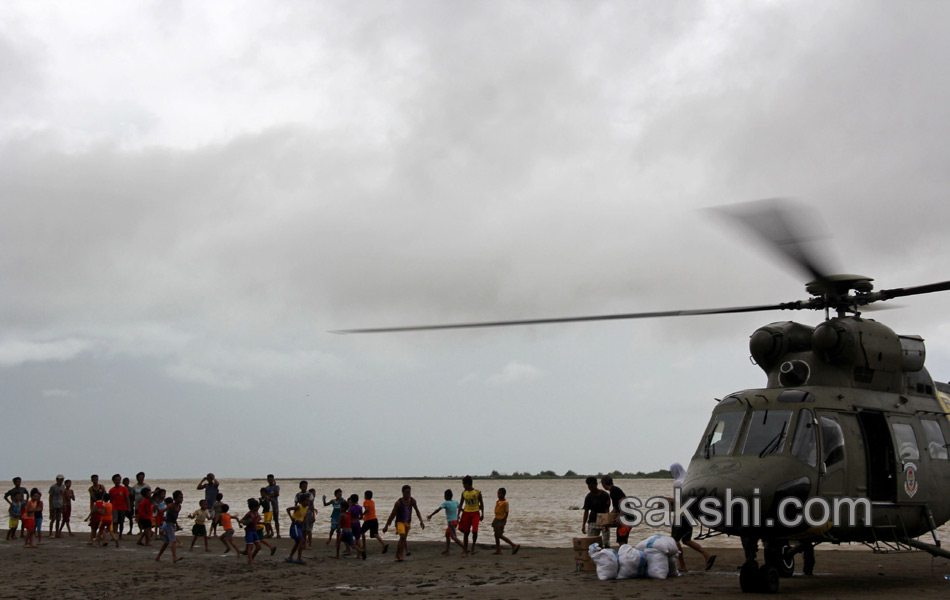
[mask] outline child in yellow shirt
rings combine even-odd
[[[496,550],[493,554],[502,554],[500,543],[503,541],[512,546],[512,554],[516,554],[520,549],[520,544],[515,544],[508,538],[504,534],[505,527],[509,512],[509,505],[506,499],[506,488],[499,488],[497,494],[498,499],[495,508],[495,515],[492,524],[496,545]]]

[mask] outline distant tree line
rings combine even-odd
[[[579,474],[572,470],[568,470],[561,476],[554,471],[550,470],[543,470],[536,474],[532,474],[528,472],[520,472],[516,471],[510,474],[503,474],[496,470],[493,470],[490,475],[480,477],[487,479],[585,479],[589,474]],[[657,471],[647,472],[640,471],[634,472],[624,472],[617,470],[608,473],[598,472],[596,475],[599,480],[603,475],[609,475],[615,479],[668,479],[672,478],[670,471],[662,469]]]

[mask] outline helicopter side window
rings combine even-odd
[[[915,434],[911,425],[904,423],[893,423],[892,428],[897,445],[899,455],[902,462],[913,460],[919,460],[920,455]]]
[[[757,455],[763,457],[769,454],[780,453],[784,446],[792,411],[784,410],[758,410],[753,412],[742,452],[745,455]]]
[[[738,411],[724,412],[714,415],[713,420],[699,452],[707,458],[711,456],[721,456],[731,454],[741,426],[742,421],[746,413]]]
[[[844,436],[841,428],[837,421],[830,417],[821,417],[819,421],[821,433],[823,453],[823,463],[828,467],[844,460],[845,456],[844,447]]]
[[[948,452],[947,443],[937,421],[926,419],[921,419],[921,424],[924,431],[927,442],[929,454],[932,459],[937,459],[948,460]]]
[[[792,455],[803,462],[813,467],[817,465],[817,433],[814,418],[811,411],[806,408],[800,411],[796,426],[795,435],[792,443],[791,450]]]

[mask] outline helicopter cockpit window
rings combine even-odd
[[[788,430],[791,417],[791,411],[785,410],[759,410],[753,412],[742,452],[745,455],[757,455],[761,457],[775,453],[780,453],[783,449]]]
[[[929,454],[932,459],[937,459],[948,460],[948,452],[947,443],[937,421],[926,419],[922,419],[921,424],[924,431],[928,446]]]
[[[821,417],[819,420],[820,426],[823,452],[822,456],[824,465],[828,467],[845,459],[844,444],[844,436],[841,428],[835,419],[828,417]]]
[[[805,409],[800,411],[796,426],[795,433],[791,448],[791,452],[793,456],[811,466],[817,466],[817,429],[811,410]]]
[[[919,460],[920,455],[915,434],[911,425],[904,423],[893,423],[892,428],[897,446],[899,455],[902,462],[913,460]]]
[[[706,457],[728,455],[732,453],[743,419],[746,413],[738,411],[722,412],[715,415],[699,452]]]

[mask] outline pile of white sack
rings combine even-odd
[[[602,547],[596,543],[590,545],[588,552],[596,567],[597,576],[601,580],[637,578],[645,578],[665,579],[669,577],[678,577],[677,558],[679,551],[673,537],[656,535],[641,542],[635,547],[624,543],[617,551]]]

